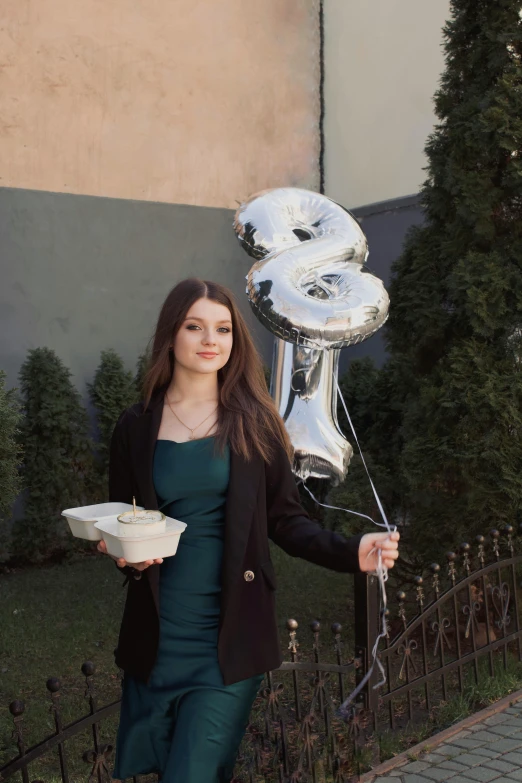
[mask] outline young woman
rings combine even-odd
[[[226,783],[231,780],[236,757],[252,705],[265,672],[278,667],[282,660],[277,630],[274,596],[276,580],[270,557],[269,538],[290,554],[340,572],[371,571],[377,566],[375,547],[381,548],[384,564],[391,568],[398,555],[398,534],[373,533],[346,539],[313,523],[301,506],[290,462],[292,450],[283,424],[266,389],[262,365],[231,292],[215,283],[191,278],[180,283],[167,296],[157,322],[150,366],[145,380],[144,401],[123,412],[113,433],[110,460],[109,500],[138,503],[148,509],[161,509],[166,515],[187,522],[175,557],[131,564],[119,559],[116,564],[127,575],[128,589],[115,662],[125,671],[114,775],[117,780],[156,771],[167,783]]]

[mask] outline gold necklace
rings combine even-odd
[[[188,429],[192,433],[188,440],[195,440],[194,431],[200,427],[217,409],[217,407],[195,427],[191,428],[182,421],[176,413],[172,407],[167,395],[165,397],[170,408],[174,415],[183,426]],[[211,427],[207,432],[210,432]]]

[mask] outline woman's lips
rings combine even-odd
[[[198,355],[204,358],[209,358],[207,359],[213,358],[218,355],[216,354],[218,353],[206,352],[199,352]]]

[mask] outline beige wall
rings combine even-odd
[[[449,15],[449,0],[325,0],[325,178],[327,195],[349,207],[398,197],[418,192],[425,177],[423,168],[426,164],[423,148],[434,123],[432,97],[443,69],[442,28]]]
[[[105,0],[1,0],[0,9],[0,186],[224,207],[233,207],[253,191],[285,184],[317,188],[318,148],[318,43],[317,0]]]

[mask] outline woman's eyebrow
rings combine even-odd
[[[192,316],[190,317],[186,317],[185,320],[194,320],[202,322],[205,320],[198,317],[194,317]],[[223,319],[215,323],[222,324],[232,324],[231,320],[227,319]]]

